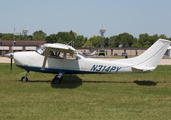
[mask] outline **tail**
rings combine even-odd
[[[117,61],[119,62],[123,62],[127,64],[131,64],[132,68],[135,69],[145,71],[153,71],[155,69],[162,58],[168,47],[170,46],[171,42],[171,41],[163,39],[160,39],[158,40],[149,48],[142,54],[134,58],[119,60]]]

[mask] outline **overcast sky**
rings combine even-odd
[[[171,37],[171,0],[26,0],[0,0],[0,12],[1,10],[0,19],[0,33],[14,33],[14,25],[16,29],[16,32],[20,32],[25,25],[28,30],[28,35],[32,35],[34,31],[43,30],[48,35],[52,34],[56,34],[61,31],[68,31],[72,30],[78,34],[89,38],[95,35],[100,35],[99,31],[101,25],[102,29],[104,27],[106,22],[106,28],[105,37],[109,37],[115,35],[125,32],[127,32],[137,38],[141,34],[147,33],[150,35],[159,34],[164,34],[168,37]]]

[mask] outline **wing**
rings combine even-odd
[[[49,44],[44,44],[44,48],[46,49],[46,53],[44,59],[42,67],[43,72],[46,64],[47,57],[50,50],[55,51],[57,51],[65,53],[71,53],[71,54],[77,51],[72,47],[68,45],[57,43],[51,44],[47,43]]]
[[[67,53],[74,53],[76,50],[72,47],[68,45],[57,43],[53,43],[55,44],[44,44],[45,49],[49,48],[56,51]]]

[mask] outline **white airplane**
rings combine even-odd
[[[31,71],[42,72],[47,73],[51,73],[58,74],[54,77],[53,82],[55,84],[60,84],[62,79],[62,75],[65,74],[96,74],[127,73],[145,73],[154,71],[164,54],[171,43],[171,41],[169,41],[164,39],[160,39],[154,43],[151,47],[142,54],[141,55],[134,58],[124,59],[112,61],[103,60],[88,58],[81,53],[77,52],[76,51],[73,47],[66,45],[57,43],[51,44],[44,44],[44,47],[38,49],[34,51],[24,52],[17,52],[11,53],[4,55],[10,58],[13,58],[16,65],[17,66],[21,68],[26,70],[27,72],[25,76],[21,78],[21,81],[28,81],[27,74]],[[73,57],[67,57],[66,54],[68,53],[72,54]]]
[[[96,53],[96,51],[92,52],[94,53],[86,53],[86,56],[94,56]]]

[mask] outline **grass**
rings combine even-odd
[[[152,120],[159,120],[163,119],[166,120],[171,118],[171,66],[158,66],[156,70],[152,73],[142,74],[122,74],[86,75],[65,75],[63,78],[62,84],[58,85],[53,85],[51,81],[55,75],[51,74],[47,74],[31,72],[28,76],[29,82],[20,82],[21,77],[25,75],[25,71],[13,65],[13,71],[14,72],[10,73],[10,64],[0,64],[0,119],[11,120],[9,119],[26,120],[34,119],[36,120],[51,119],[49,120],[58,119],[92,119],[90,120],[99,119],[105,119],[130,120],[134,119],[139,120],[145,119]]]

